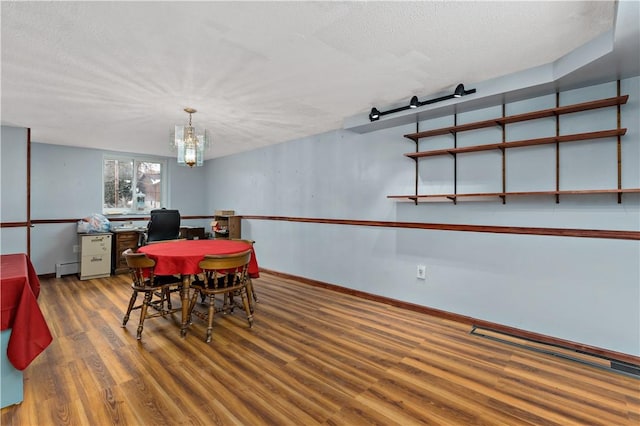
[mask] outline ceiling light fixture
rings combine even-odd
[[[463,84],[459,84],[454,91],[454,95],[452,95],[456,98],[462,97],[463,95],[467,94],[464,88],[464,86]],[[475,93],[475,88],[474,91]]]
[[[204,149],[210,145],[209,134],[205,128],[202,133],[198,134],[196,128],[192,126],[192,115],[198,111],[188,107],[183,110],[189,114],[189,121],[187,126],[175,125],[175,132],[172,138],[173,142],[172,146],[177,149],[177,160],[178,164],[190,167],[199,166],[203,166]]]
[[[465,90],[463,84],[459,84],[456,88],[453,94],[448,95],[420,102],[417,96],[413,96],[407,106],[399,107],[391,110],[380,112],[376,107],[372,108],[369,117],[370,121],[377,121],[381,116],[409,109],[415,109],[422,106],[454,98],[459,98],[466,95],[471,94],[476,92],[476,89]]]

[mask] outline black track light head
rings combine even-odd
[[[370,113],[369,116],[370,121],[375,121],[379,119],[380,117],[380,113],[375,107],[373,108],[372,108]]]
[[[453,95],[455,98],[459,98],[466,94],[465,91],[464,86],[463,84],[459,84],[456,88]]]
[[[409,107],[412,108],[416,108],[421,105],[420,104],[420,103],[417,96],[414,95],[411,99],[410,102]]]

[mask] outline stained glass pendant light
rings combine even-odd
[[[174,145],[177,150],[177,160],[178,164],[190,167],[199,166],[203,165],[204,152],[205,148],[209,146],[209,134],[205,128],[200,134],[192,124],[192,114],[197,113],[196,109],[187,107],[183,110],[189,114],[189,121],[187,126],[175,125]]]

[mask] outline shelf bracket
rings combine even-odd
[[[414,205],[416,206],[418,205],[419,183],[419,165],[418,158],[414,156],[415,164],[415,172],[414,193],[415,191]],[[416,133],[419,133],[420,129],[420,123],[416,115],[416,123],[415,125]],[[417,154],[419,151],[419,138],[415,138],[415,148]]]
[[[621,140],[621,136],[622,135],[618,134],[617,139],[616,149],[617,153],[617,171],[618,189],[620,190],[622,187],[622,163]],[[621,128],[621,107],[619,102],[616,109],[617,115],[617,127],[619,131]],[[617,96],[620,97],[621,93],[621,85],[620,80],[617,80]],[[622,204],[622,192],[617,193],[618,200],[618,204]]]
[[[555,117],[555,132],[556,136],[555,147],[555,163],[556,171],[555,169],[556,179],[555,177],[556,191],[561,191],[560,190],[560,147],[559,140],[557,139],[560,135],[560,116],[556,112]],[[559,108],[560,104],[560,94],[557,90],[555,98],[556,104],[556,108]],[[560,199],[559,192],[557,192],[555,196],[555,200],[556,204],[560,204]]]

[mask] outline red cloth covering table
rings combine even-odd
[[[248,269],[250,278],[259,278],[259,268],[252,245],[244,241],[224,240],[179,240],[150,244],[139,248],[138,252],[144,253],[156,262],[154,273],[158,275],[175,275],[180,274],[184,277],[181,295],[182,305],[182,325],[181,332],[182,336],[186,335],[188,315],[188,294],[191,276],[202,272],[198,265],[205,255],[236,254],[251,249],[252,253]]]
[[[7,357],[16,369],[23,370],[52,342],[52,336],[42,313],[37,303],[37,298],[40,291],[40,282],[27,254],[13,254],[1,255],[0,276],[0,306],[1,310],[0,321],[0,330],[12,329],[7,350]]]

